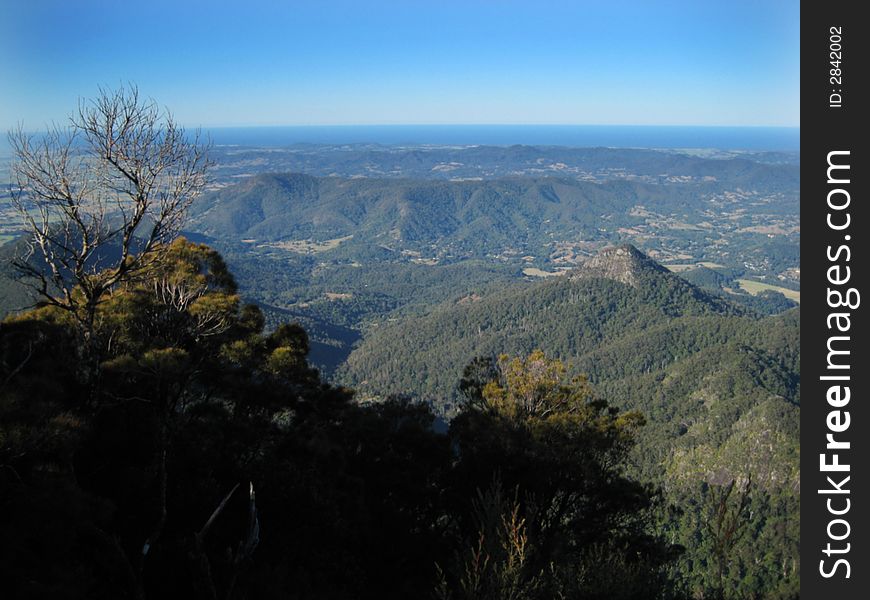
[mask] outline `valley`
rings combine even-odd
[[[786,153],[507,146],[389,146],[360,144],[277,147],[214,146],[215,165],[210,190],[192,206],[186,236],[215,246],[227,257],[247,297],[259,303],[275,322],[289,316],[307,325],[313,344],[312,358],[328,376],[335,372],[361,337],[374,327],[474,294],[482,297],[507,285],[521,287],[566,273],[611,244],[629,243],[704,289],[768,314],[792,306],[799,286],[799,155]],[[10,241],[21,231],[7,194],[0,199],[1,235]],[[8,291],[0,309],[6,312],[24,304],[24,295],[5,271],[0,280]]]

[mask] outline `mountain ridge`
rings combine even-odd
[[[448,239],[463,241],[485,234],[500,244],[550,236],[605,240],[621,227],[643,226],[650,213],[674,215],[701,221],[710,218],[702,213],[730,188],[715,180],[661,185],[619,178],[603,182],[584,181],[562,176],[506,177],[483,180],[460,180],[318,177],[293,173],[256,174],[246,180],[206,194],[191,206],[191,227],[200,232],[220,238],[253,238],[261,242],[305,238],[339,237],[355,233],[378,239],[425,243]],[[771,214],[793,212],[796,200],[789,196],[766,201],[764,210]]]
[[[527,353],[538,346],[561,359],[580,356],[592,351],[606,340],[614,341],[662,323],[697,317],[754,318],[739,307],[709,294],[678,277],[632,246],[622,245],[606,249],[564,277],[496,292],[472,302],[450,301],[440,305],[427,314],[395,322],[383,322],[372,325],[352,352],[341,372],[341,378],[365,394],[416,393],[429,400],[456,400],[456,387],[463,366],[477,356]],[[390,366],[400,355],[405,367],[403,372]],[[405,377],[406,372],[416,372],[415,376]]]

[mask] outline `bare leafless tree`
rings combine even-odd
[[[94,100],[82,100],[66,126],[54,126],[43,134],[30,135],[21,127],[8,134],[14,151],[12,201],[21,216],[29,237],[28,249],[14,264],[42,301],[71,313],[87,343],[92,341],[97,308],[115,287],[130,281],[157,262],[166,243],[178,234],[189,206],[206,185],[208,144],[202,143],[198,132],[192,137],[152,100],[141,99],[137,88],[132,86],[113,91],[101,90]]]

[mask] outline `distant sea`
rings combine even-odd
[[[214,143],[221,145],[267,146],[286,146],[302,144],[459,145],[486,145],[507,146],[516,144],[585,147],[594,146],[644,148],[708,148],[724,150],[771,151],[800,151],[800,129],[784,127],[703,127],[681,126],[571,126],[549,125],[396,125],[362,126],[303,126],[212,128],[208,129]]]

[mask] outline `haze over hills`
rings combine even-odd
[[[209,128],[208,132],[217,146],[234,148],[249,147],[291,148],[298,150],[314,147],[329,147],[338,150],[362,149],[388,151],[400,149],[450,150],[473,147],[495,147],[530,146],[534,147],[658,149],[686,153],[686,149],[694,149],[704,156],[722,157],[745,154],[761,161],[763,156],[775,162],[800,151],[800,127],[745,127],[574,125],[454,125],[440,124],[436,125],[366,125],[243,127]]]
[[[327,176],[458,180],[472,178],[491,179],[509,176],[537,176],[558,175],[593,181],[603,181],[615,178],[639,179],[649,182],[664,182],[670,177],[694,178],[711,177],[735,185],[755,184],[761,178],[772,177],[795,181],[798,176],[799,152],[734,151],[703,149],[688,150],[612,147],[449,145],[415,145],[341,144],[337,145],[297,144],[291,146],[262,148],[240,145],[217,146],[214,150],[217,157],[216,174],[219,184],[231,183],[233,179],[266,172],[301,172],[316,176]]]

